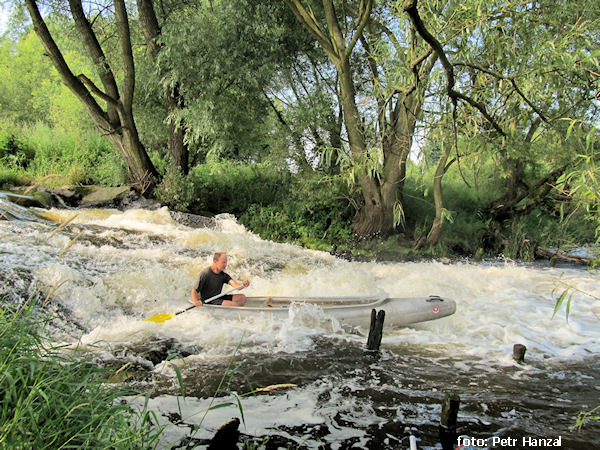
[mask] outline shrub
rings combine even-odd
[[[4,166],[0,166],[0,187],[15,186],[25,185],[30,184],[32,177],[26,172],[22,169],[15,169],[8,167]]]
[[[289,172],[281,171],[267,164],[250,164],[221,161],[214,163],[199,165],[190,172],[189,177],[193,189],[189,208],[192,213],[223,213],[242,214],[252,205],[270,205],[281,199],[288,192],[289,180]]]
[[[273,203],[264,205],[255,204],[245,213],[241,215],[240,221],[264,238],[279,241],[290,241],[319,248],[325,244],[336,243],[346,243],[354,238],[351,226],[354,212],[340,186],[321,180],[318,174],[310,176],[292,178],[288,188],[282,192],[282,197]]]
[[[184,176],[179,169],[170,165],[167,170],[161,182],[155,190],[154,194],[159,201],[174,210],[188,212],[191,201],[192,202],[194,187],[190,176]]]
[[[27,168],[34,156],[34,151],[20,138],[11,131],[0,128],[0,162],[3,166],[13,168]]]

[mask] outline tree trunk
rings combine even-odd
[[[490,203],[483,213],[488,215],[494,220],[500,223],[513,217],[517,209],[516,206],[525,199],[531,195],[531,190],[525,181],[525,164],[523,160],[508,157],[504,154],[506,161],[510,168],[510,175],[507,180],[505,189],[502,195],[498,198]],[[537,118],[533,121],[525,140],[525,145],[530,145],[535,132],[539,127],[541,123],[541,119]]]
[[[341,59],[336,66],[339,76],[341,97],[344,114],[344,120],[349,142],[350,150],[358,169],[358,180],[362,190],[364,204],[358,212],[353,228],[356,234],[360,236],[369,236],[388,231],[393,227],[393,210],[387,211],[384,207],[384,200],[381,195],[379,183],[369,175],[363,163],[367,157],[367,151],[363,127],[356,104],[354,83],[352,77],[352,70],[348,59]]]
[[[446,165],[449,157],[451,146],[449,145],[443,145],[443,151],[438,163],[434,177],[433,184],[434,201],[436,213],[436,216],[431,228],[426,238],[420,239],[415,246],[415,249],[434,245],[441,239],[445,217],[444,212],[442,181],[444,175],[447,169]]]
[[[84,75],[74,76],[49,31],[39,11],[36,0],[25,1],[37,35],[66,86],[73,92],[84,106],[98,127],[107,137],[123,158],[127,168],[130,182],[142,192],[152,188],[158,180],[159,176],[139,139],[133,116],[132,108],[135,83],[135,73],[128,21],[124,1],[115,1],[115,13],[120,40],[124,71],[124,80],[121,94],[119,94],[113,75],[89,22],[84,16],[81,2],[70,1],[73,17],[82,39],[99,70],[105,91],[100,90],[91,80]],[[107,111],[103,110],[91,94],[103,99],[107,104]]]
[[[149,168],[154,169],[154,167],[144,147],[139,138],[133,115],[125,113],[120,115],[120,119],[122,124],[122,133],[108,135],[108,139],[112,144],[121,154],[125,162],[128,172],[128,176],[134,187],[137,190],[142,194],[149,191],[155,186],[159,176],[155,169],[152,173]]]
[[[363,126],[357,105],[350,57],[353,47],[361,37],[364,27],[369,20],[373,1],[361,2],[359,11],[355,14],[358,19],[353,36],[345,29],[347,36],[343,35],[332,0],[323,0],[325,16],[327,25],[327,33],[322,29],[312,13],[305,8],[300,0],[287,0],[288,4],[302,24],[317,40],[335,66],[339,77],[340,93],[340,101],[351,154],[354,160],[358,181],[362,191],[363,204],[357,213],[353,228],[359,236],[370,236],[390,233],[394,227],[394,207],[401,197],[401,190],[404,180],[406,160],[410,151],[415,124],[422,104],[422,88],[416,89],[410,94],[399,96],[388,123],[380,116],[382,139],[384,147],[384,171],[379,177],[373,176],[366,164],[368,160],[368,153]],[[385,114],[386,101],[381,101],[380,106],[380,113]],[[424,75],[427,75],[433,66],[427,63]]]
[[[158,54],[161,48],[157,40],[160,36],[162,32],[154,9],[152,0],[138,0],[137,3],[141,26],[148,50],[156,65]],[[169,119],[169,131],[168,146],[174,165],[180,169],[183,174],[187,174],[189,170],[189,149],[185,141],[185,137],[186,131],[184,127],[173,119]],[[167,88],[163,89],[164,95],[164,101],[167,117],[171,117],[172,113],[183,106],[183,101],[179,94],[177,87],[171,89]],[[163,70],[160,75],[164,75]]]

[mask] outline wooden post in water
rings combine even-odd
[[[446,393],[442,402],[442,408],[440,420],[439,433],[440,442],[442,445],[443,450],[449,450],[454,449],[457,437],[457,417],[460,404],[460,396],[455,393]]]
[[[527,349],[525,345],[521,344],[515,344],[513,348],[513,359],[518,362],[520,363],[524,362],[525,354]]]
[[[385,316],[385,311],[381,310],[377,313],[375,309],[373,309],[371,314],[371,318],[370,329],[367,342],[367,350],[374,351],[378,351],[380,347],[382,338],[383,331],[383,327]]]
[[[440,420],[440,424],[443,428],[447,429],[451,429],[455,430],[457,426],[457,417],[460,404],[460,396],[455,393],[447,393],[444,398],[442,404],[442,411]]]

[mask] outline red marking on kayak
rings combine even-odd
[[[434,306],[432,310],[434,314],[435,312],[436,314],[439,313],[440,310],[438,306]]]

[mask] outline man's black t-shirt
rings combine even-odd
[[[230,275],[224,272],[220,272],[219,274],[214,273],[211,267],[208,267],[200,273],[194,288],[200,295],[200,298],[202,302],[221,293],[224,284],[228,284],[232,279]]]

